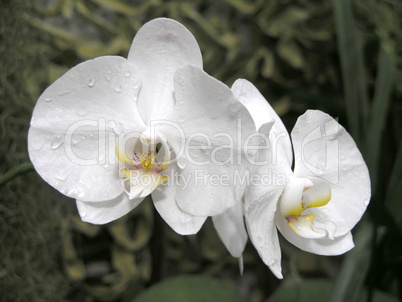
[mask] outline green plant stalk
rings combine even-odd
[[[390,102],[395,68],[395,58],[393,46],[390,42],[384,39],[381,44],[378,63],[378,70],[375,89],[373,104],[371,112],[370,123],[367,133],[368,151],[368,156],[367,161],[371,176],[372,186],[372,190],[376,192],[378,170],[379,164],[379,156],[381,143],[382,133],[384,129]]]
[[[333,4],[336,27],[337,35],[338,47],[341,65],[345,103],[350,131],[358,146],[362,146],[364,142],[364,135],[366,130],[368,111],[368,102],[366,82],[365,72],[363,59],[362,38],[355,24],[352,9],[352,4],[350,0],[332,0]]]
[[[390,179],[385,200],[385,205],[394,218],[398,226],[402,228],[402,208],[401,197],[400,193],[402,192],[401,188],[402,186],[402,144],[401,142],[399,149]]]
[[[362,37],[356,26],[352,10],[352,0],[332,0],[333,5],[337,36],[338,48],[341,65],[344,95],[346,110],[350,132],[360,149],[364,151],[367,143],[368,103],[366,80],[363,57]],[[346,255],[340,272],[336,279],[330,302],[337,302],[346,301],[362,291],[365,277],[367,273],[370,261],[370,244],[372,240],[373,232],[373,226],[362,225],[355,237],[356,247]]]
[[[356,301],[352,298],[360,295],[363,289],[363,283],[369,267],[371,253],[370,248],[373,232],[373,226],[368,224],[361,224],[357,233],[355,234],[354,239],[356,243],[356,247],[346,255],[340,272],[335,282],[330,301],[331,302]]]
[[[8,182],[21,175],[23,175],[34,170],[32,163],[24,163],[11,169],[1,176],[0,177],[0,188]]]

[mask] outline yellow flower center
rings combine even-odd
[[[143,151],[140,158],[142,166],[145,171],[148,171],[157,165],[156,162],[156,158],[157,154],[153,153],[149,154],[144,152]]]
[[[168,147],[165,142],[156,144],[151,139],[141,138],[136,141],[134,145],[130,148],[129,143],[119,144],[116,148],[116,154],[119,161],[133,166],[120,169],[125,177],[123,184],[127,182],[130,184],[130,190],[125,189],[128,194],[130,199],[134,198],[143,197],[151,193],[154,189],[168,180],[168,176],[160,174],[167,167],[170,156],[170,152]],[[127,151],[126,150],[126,145],[128,145]]]
[[[322,207],[328,204],[331,199],[331,188],[329,184],[321,180],[315,179],[314,183],[308,179],[293,177],[289,177],[289,180],[282,195],[280,202],[280,210],[287,221],[291,229],[300,236],[307,238],[321,238],[325,236],[322,232],[318,232],[314,229],[313,224],[315,218],[315,214],[302,214],[306,209]]]

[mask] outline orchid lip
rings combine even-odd
[[[328,204],[331,199],[331,188],[329,184],[321,180],[315,179],[307,179],[292,176],[288,178],[288,183],[282,195],[280,202],[280,210],[282,214],[287,221],[290,228],[301,237],[314,239],[317,238],[322,238],[328,235],[325,231],[317,229],[314,224],[315,215],[311,213],[307,214],[304,214],[305,210],[313,208],[319,208]]]
[[[120,169],[124,176],[123,185],[124,190],[128,195],[130,199],[144,197],[150,194],[160,185],[168,180],[168,176],[159,173],[167,168],[170,157],[170,151],[167,142],[161,137],[156,137],[156,139],[151,139],[148,131],[145,131],[126,152],[125,147],[130,143],[123,144],[116,147],[116,154],[120,162],[128,164],[130,166]]]

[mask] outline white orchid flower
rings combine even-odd
[[[244,221],[244,193],[242,198],[233,206],[221,214],[212,217],[213,224],[220,238],[232,256],[239,259],[240,272],[243,273],[243,262],[242,255],[246,245],[248,237]],[[259,139],[258,131],[261,127],[268,134],[275,121],[265,120],[262,121],[255,121],[255,132],[249,138],[252,146],[258,146],[258,137]],[[244,183],[250,184],[252,173],[249,173],[244,179]],[[232,90],[235,95],[239,97],[237,85],[233,85]],[[259,111],[259,107],[254,107],[251,110]],[[250,112],[254,119],[254,112]],[[253,165],[253,160],[250,161]],[[251,109],[247,107],[247,109]]]
[[[103,224],[119,218],[135,208],[146,196],[151,195],[156,209],[167,223],[179,234],[195,234],[208,216],[218,215],[234,205],[245,189],[231,185],[219,186],[212,182],[194,179],[196,171],[202,176],[228,174],[235,170],[242,175],[248,168],[243,149],[236,147],[242,144],[241,139],[255,130],[252,118],[246,109],[236,100],[228,87],[206,74],[202,69],[202,59],[200,50],[194,37],[184,26],[173,20],[162,18],[150,21],[140,29],[134,39],[127,59],[116,56],[106,56],[84,62],[71,69],[48,88],[40,97],[33,112],[28,138],[29,156],[36,170],[45,181],[65,195],[75,199],[82,220],[96,224]],[[222,147],[230,139],[233,146],[232,154]]]
[[[337,121],[328,115],[318,110],[309,110],[298,119],[291,133],[292,143],[284,125],[278,116],[260,93],[250,82],[240,79],[235,82],[232,89],[241,102],[247,107],[262,135],[268,138],[270,149],[260,148],[254,172],[259,176],[270,175],[269,181],[255,184],[251,183],[246,192],[245,199],[245,217],[250,239],[264,262],[278,278],[282,278],[280,261],[281,255],[276,227],[287,240],[302,250],[321,255],[338,255],[346,252],[354,247],[351,230],[361,218],[369,202],[371,194],[369,173],[366,165],[353,139]],[[270,132],[259,126],[269,121],[275,122]],[[292,145],[295,158],[293,172],[291,168],[293,160]]]

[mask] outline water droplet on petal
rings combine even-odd
[[[60,96],[63,96],[72,92],[69,90],[61,90],[56,93]]]
[[[116,122],[114,121],[109,121],[108,123],[108,127],[111,129],[115,128],[116,126]]]
[[[79,143],[80,139],[78,135],[74,135],[72,138],[72,144],[75,145]]]
[[[50,96],[46,97],[43,99],[47,102],[51,102],[52,101],[52,97]]]
[[[94,79],[91,77],[88,82],[88,86],[91,87],[93,87],[96,81],[96,79]]]
[[[233,104],[229,107],[229,111],[232,116],[236,116],[239,113],[241,105],[239,101],[237,104]]]
[[[257,241],[257,244],[259,248],[265,248],[263,238],[261,237],[259,237]]]
[[[212,191],[209,193],[210,201],[214,201],[215,199],[215,195],[213,191]]]
[[[109,82],[110,82],[112,77],[111,72],[110,70],[109,70],[106,76],[106,80]]]
[[[51,142],[50,148],[54,150],[55,149],[59,148],[64,142],[64,139],[62,135],[58,134],[59,135],[54,136],[52,140],[52,144]]]
[[[186,167],[187,163],[186,159],[184,157],[180,157],[182,158],[178,159],[177,163],[180,168],[183,169]]]
[[[88,111],[86,107],[80,107],[77,109],[77,113],[79,116],[83,116],[85,115],[89,112]]]
[[[133,89],[133,93],[132,98],[134,101],[137,101],[139,92],[140,90],[141,85],[141,81],[138,80],[134,78],[132,78],[133,83],[131,87]]]
[[[131,72],[127,70],[127,72],[126,70],[124,74],[127,78],[128,77],[131,75]]]
[[[177,120],[178,123],[180,124],[184,123],[186,119],[184,115],[180,115]]]
[[[64,181],[67,179],[70,174],[70,172],[68,170],[64,169],[57,169],[53,174],[54,177],[59,180]]]
[[[123,132],[123,125],[122,127],[121,123],[117,123],[113,129],[116,134],[119,134]]]
[[[38,139],[33,139],[31,140],[30,141],[30,145],[32,149],[37,151],[41,149],[42,149],[43,145],[43,141],[42,141]]]
[[[87,215],[87,211],[85,203],[81,202],[77,202],[77,208],[78,206],[79,213],[82,218],[86,216]]]
[[[117,84],[114,86],[114,90],[119,93],[123,91],[123,89],[121,85],[122,84]]]

